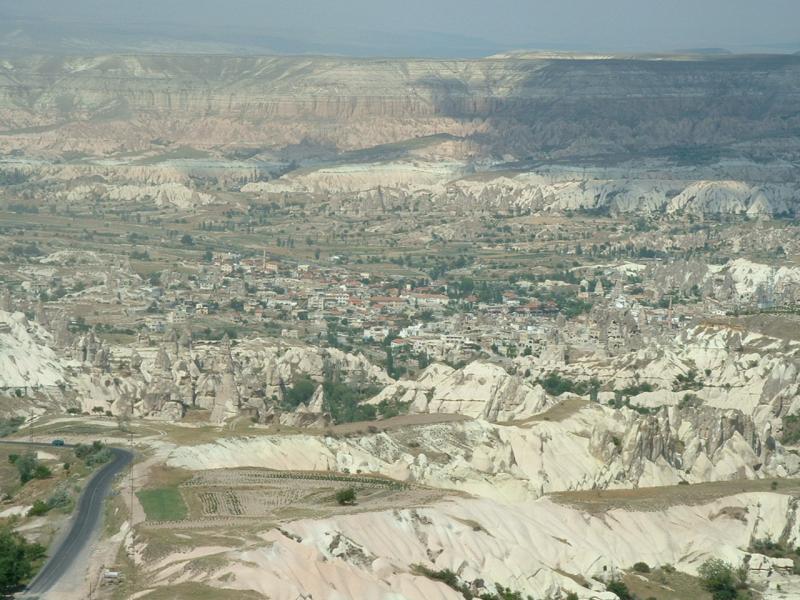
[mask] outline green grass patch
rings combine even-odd
[[[176,487],[167,487],[138,491],[137,496],[146,514],[148,520],[155,521],[173,521],[182,520],[187,517],[188,511],[181,494]]]

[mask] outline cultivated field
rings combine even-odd
[[[294,471],[289,472],[250,468],[246,469],[223,469],[198,472],[191,478],[178,484],[149,487],[137,493],[150,523],[184,521],[184,525],[208,526],[220,520],[259,519],[274,522],[306,517],[321,517],[340,513],[404,508],[428,504],[440,499],[445,495],[442,491],[413,486],[383,477],[355,475],[341,473]],[[356,503],[342,505],[337,502],[336,492],[352,487],[356,493]]]

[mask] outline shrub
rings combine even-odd
[[[644,562],[638,562],[633,565],[633,570],[640,573],[649,573],[651,570],[648,564]]]
[[[51,477],[52,473],[50,469],[46,466],[42,464],[37,464],[34,469],[33,474],[33,478],[38,479],[46,479]]]
[[[653,385],[649,383],[642,383],[628,386],[620,390],[621,395],[628,397],[635,396],[645,392],[652,392],[654,389]]]
[[[24,422],[24,417],[12,417],[7,419],[0,419],[0,437],[5,437],[14,433],[15,433]]]
[[[471,600],[474,598],[480,598],[480,600],[523,600],[522,594],[518,591],[514,591],[498,583],[494,584],[496,592],[485,592],[480,594],[480,596],[475,596],[470,584],[460,581],[458,575],[450,569],[445,569],[437,571],[428,568],[423,565],[413,565],[413,570],[418,574],[443,583],[461,594],[465,600]],[[479,587],[483,587],[484,581],[480,579],[472,581],[473,585],[480,583]],[[567,600],[578,597],[573,594],[572,596],[568,595]],[[532,600],[531,596],[527,596],[528,600]]]
[[[678,403],[678,408],[681,409],[696,408],[702,405],[702,399],[695,394],[691,393],[686,393]]]
[[[699,567],[698,572],[700,576],[702,585],[707,591],[711,593],[714,600],[735,600],[737,597],[737,589],[734,571],[730,564],[720,559],[710,559],[705,562]]]
[[[697,372],[693,369],[686,374],[677,374],[673,383],[673,391],[690,390],[698,390],[703,388],[703,383],[697,379]]]
[[[617,595],[620,600],[636,600],[632,594],[627,587],[623,582],[616,580],[612,580],[606,587],[607,591],[609,591]]]
[[[401,414],[407,414],[411,402],[405,402],[389,401],[384,398],[377,406],[377,414],[383,418],[389,418],[397,416]]]
[[[47,503],[41,500],[36,500],[33,505],[28,512],[28,516],[40,516],[46,514],[50,509]]]
[[[356,500],[356,493],[354,487],[350,487],[337,491],[336,496],[336,500],[338,504],[343,505],[350,505],[355,504]]]
[[[58,487],[54,493],[47,499],[47,505],[49,509],[64,508],[70,506],[72,499],[66,487],[62,486]]]
[[[104,463],[111,459],[112,455],[111,451],[100,441],[94,441],[91,445],[83,444],[78,444],[75,448],[74,452],[76,457],[83,460],[86,465],[90,467]]]
[[[103,448],[89,455],[84,461],[87,466],[93,466],[106,463],[111,459],[112,454],[109,448]]]

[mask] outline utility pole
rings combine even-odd
[[[131,556],[132,567],[131,582],[131,598],[136,594],[136,562],[134,520],[134,503],[135,499],[134,484],[134,460],[132,457],[130,465],[130,477],[129,481],[130,493],[130,524],[131,546],[132,553]],[[129,448],[132,455],[134,450],[133,445],[133,431],[131,426],[133,419],[133,400],[131,400],[130,409],[131,419],[129,425],[128,438],[129,436]]]

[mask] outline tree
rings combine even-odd
[[[351,505],[355,504],[356,500],[356,493],[354,487],[350,487],[337,491],[336,496],[336,500],[338,504],[343,505]]]
[[[375,386],[358,387],[337,381],[328,376],[323,383],[324,402],[325,408],[330,414],[335,423],[340,423],[360,421],[370,421],[376,418],[377,411],[374,405],[361,403],[366,399],[375,395],[380,390]]]
[[[711,593],[714,600],[735,600],[737,596],[736,582],[733,568],[730,564],[720,559],[709,559],[700,566],[698,571],[704,588]]]
[[[386,356],[386,369],[388,376],[394,378],[395,376],[395,372],[394,359],[391,347],[388,347],[386,351],[387,355]]]
[[[290,409],[294,409],[302,403],[306,403],[312,398],[318,385],[305,374],[297,379],[292,387],[285,390],[284,395],[284,407]]]
[[[36,469],[38,465],[38,459],[34,453],[27,453],[18,457],[14,464],[16,466],[20,479],[21,484],[24,484],[34,478]]]
[[[181,244],[187,246],[192,246],[194,243],[192,236],[188,234],[184,234],[181,238]]]
[[[0,590],[9,591],[31,577],[33,573],[33,563],[45,556],[45,548],[41,545],[28,543],[22,536],[6,526],[0,529]]]

